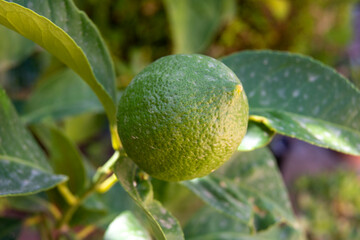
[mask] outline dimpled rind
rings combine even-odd
[[[232,71],[221,62],[206,56],[194,54],[190,55],[172,55],[161,58],[148,66],[134,78],[121,97],[118,110],[118,125],[120,138],[127,154],[140,168],[155,178],[168,181],[182,181],[204,176],[212,172],[224,163],[233,153],[239,145],[247,130],[248,116],[248,102],[240,81]]]

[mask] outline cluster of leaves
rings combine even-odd
[[[222,58],[222,62],[232,69],[241,80],[249,100],[250,116],[248,133],[232,159],[222,168],[206,177],[174,184],[154,180],[141,170],[123,153],[116,126],[116,108],[119,92],[115,87],[115,75],[110,55],[96,27],[70,0],[26,1],[19,0],[11,1],[0,0],[0,24],[15,31],[36,43],[63,62],[68,68],[50,66],[21,108],[17,111],[4,90],[0,89],[0,188],[2,216],[0,223],[0,236],[15,237],[20,228],[40,234],[44,239],[67,237],[73,239],[90,238],[89,233],[105,231],[105,239],[128,239],[136,237],[140,239],[199,239],[247,239],[251,240],[292,239],[303,239],[302,232],[291,209],[286,192],[271,152],[265,147],[276,133],[298,138],[311,143],[346,153],[360,155],[360,92],[347,80],[328,67],[307,57],[294,54],[266,51],[245,51]],[[77,143],[82,141],[69,133],[75,121],[86,131],[94,125],[95,119],[87,117],[69,121],[69,117],[80,114],[105,114],[108,120],[111,142],[115,153],[104,165],[95,165],[83,156]],[[194,51],[197,40],[184,44],[192,30],[191,25],[177,26],[181,22],[193,23],[194,15],[182,15],[173,10],[178,7],[187,13],[190,9],[205,8],[200,2],[187,0],[181,4],[174,1],[166,1],[174,28],[174,42],[176,51]],[[208,1],[206,6],[216,25],[225,18],[221,13],[225,9],[231,9],[230,1],[224,1],[223,6],[219,7],[219,1]],[[26,58],[28,51],[20,50],[8,53],[5,64],[1,65],[3,72],[16,62]],[[30,42],[15,35],[21,49],[35,47]],[[203,25],[194,25],[195,29],[203,29]],[[210,37],[201,33],[199,39]],[[109,154],[102,152],[102,159]],[[204,15],[200,20],[210,18]]]

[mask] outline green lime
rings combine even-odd
[[[168,181],[181,181],[204,176],[215,170],[229,158],[239,145],[246,132],[248,120],[248,102],[240,81],[232,71],[222,63],[210,57],[196,54],[192,55],[173,55],[161,58],[148,66],[136,76],[126,89],[119,102],[118,121],[119,134],[125,150],[129,157],[142,169],[155,178]]]

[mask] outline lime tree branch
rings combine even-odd
[[[111,168],[113,167],[120,155],[120,151],[115,151],[111,158],[102,166],[97,170],[93,178],[93,180],[90,186],[75,200],[66,211],[63,216],[60,220],[58,226],[59,229],[62,229],[67,226],[73,215],[84,201],[94,192],[98,189],[98,187],[108,181],[106,181],[108,177],[111,172]],[[110,183],[112,182],[114,181],[110,181]]]

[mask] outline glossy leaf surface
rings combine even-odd
[[[248,126],[247,132],[245,136],[237,150],[240,151],[252,151],[252,150],[266,146],[272,139],[275,133],[274,131],[268,128],[268,127],[261,123],[253,121],[249,121]]]
[[[130,211],[126,211],[118,216],[109,226],[106,232],[105,233],[104,239],[107,240],[130,239],[137,240],[151,240],[151,238],[147,231],[144,228],[136,218]]]
[[[120,143],[117,135],[116,124],[116,111],[115,76],[111,59],[105,44],[96,28],[84,13],[78,10],[72,1],[68,0],[48,0],[44,1],[36,0],[21,0],[11,1],[0,0],[0,24],[1,24],[17,32],[41,46],[59,59],[81,76],[84,81],[89,85],[96,94],[103,105],[110,122],[114,147],[118,148]]]
[[[275,131],[282,134],[300,139],[319,146],[351,154],[360,155],[360,92],[346,79],[330,68],[308,57],[295,54],[267,51],[245,51],[225,57],[221,60],[233,70],[242,82],[249,101],[251,120],[258,121]]]

